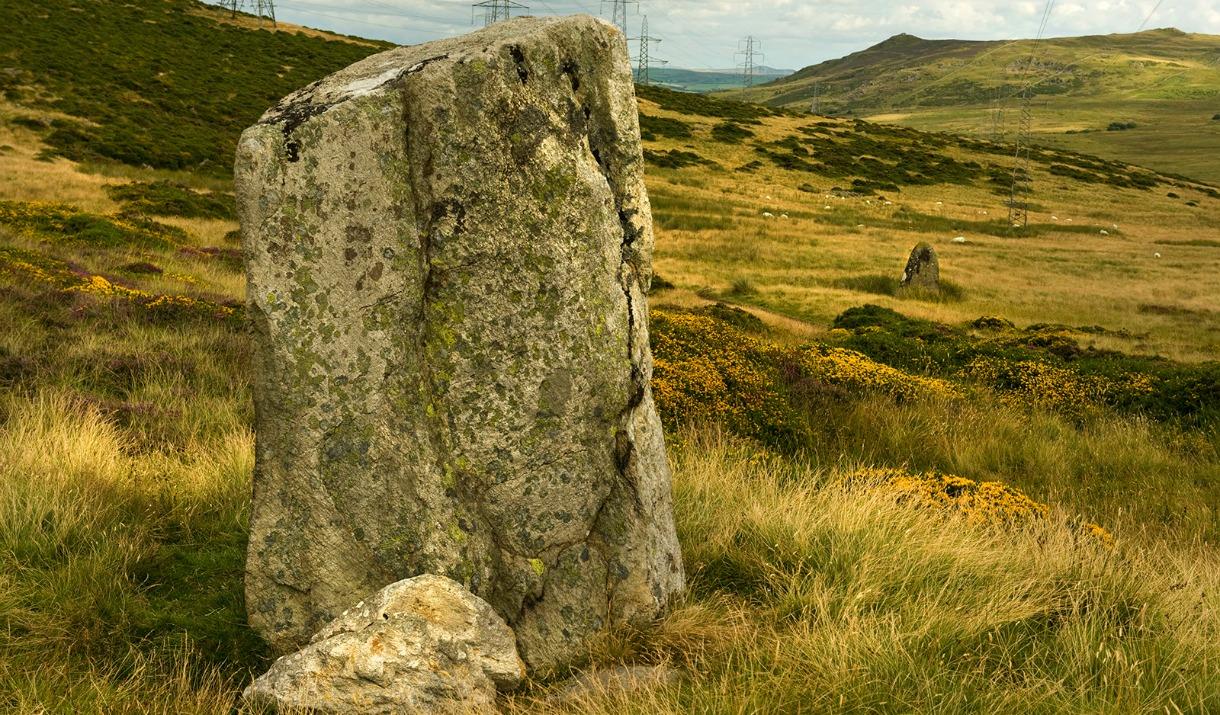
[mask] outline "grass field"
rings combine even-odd
[[[675,508],[691,590],[651,629],[610,631],[583,658],[586,665],[665,663],[681,669],[679,681],[627,695],[609,692],[558,702],[562,682],[535,682],[501,702],[507,712],[863,712],[1206,713],[1220,709],[1220,347],[1220,200],[1208,186],[1067,152],[1045,151],[1030,164],[1031,226],[1013,231],[1003,204],[1011,176],[1004,146],[874,124],[804,117],[642,88],[647,177],[657,229],[656,280],[650,300],[657,394],[675,467]],[[229,178],[221,174],[49,157],[56,107],[12,97],[0,105],[0,193],[0,712],[209,713],[234,711],[238,690],[268,663],[268,650],[245,624],[242,578],[253,449],[249,353]],[[896,285],[910,250],[920,240],[934,245],[951,291],[912,294]]]

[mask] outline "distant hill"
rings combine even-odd
[[[761,86],[725,92],[726,97],[809,111],[815,106],[820,114],[858,116],[925,129],[988,136],[997,128],[1001,136],[1012,132],[1015,110],[1002,117],[993,112],[994,103],[1014,110],[1021,87],[1031,85],[1038,141],[1220,181],[1220,122],[1211,119],[1220,111],[1220,36],[1184,33],[1175,29],[1158,29],[1138,33],[1044,39],[1035,46],[1032,40],[998,41],[927,40],[903,33],[862,51],[810,66]]]
[[[650,73],[650,82],[676,90],[702,93],[743,87],[743,76],[739,69],[712,69],[700,70],[671,67],[652,67]],[[790,69],[779,69],[763,66],[756,69],[755,83],[760,84],[786,77],[794,72]]]
[[[780,106],[800,106],[811,102],[817,92],[824,111],[840,113],[974,104],[1016,94],[1026,81],[1026,70],[1032,52],[1037,58],[1030,75],[1035,96],[1097,97],[1126,92],[1133,97],[1172,100],[1216,97],[1220,92],[1220,36],[1184,33],[1171,28],[1131,34],[1046,39],[1036,45],[1030,40],[1002,41],[929,40],[902,33],[862,51],[804,68],[788,76],[737,93],[740,98]]]
[[[55,153],[77,160],[110,160],[159,168],[200,170],[217,174],[229,173],[238,135],[268,107],[293,90],[391,45],[284,25],[274,32],[239,14],[236,18],[216,7],[189,0],[3,0],[0,11],[0,94],[6,101],[59,112],[67,116],[53,121],[45,141]]]

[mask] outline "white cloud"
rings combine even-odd
[[[645,0],[629,6],[629,34],[636,34],[641,13],[648,14],[651,33],[664,39],[653,54],[685,67],[732,67],[739,40],[748,34],[760,38],[768,65],[796,68],[856,51],[903,32],[928,38],[999,39],[1034,36],[1044,8],[1042,0],[1019,0],[1013,4],[990,0],[882,0],[874,3],[849,0]],[[457,0],[277,0],[277,14],[285,21],[410,44],[467,32],[473,27],[470,3]],[[1055,5],[1047,26],[1047,36],[1135,32],[1156,4],[1156,0],[1062,0]],[[1175,26],[1185,31],[1220,34],[1220,9],[1213,0],[1178,0],[1165,2],[1147,24],[1149,28]],[[609,5],[597,0],[520,0],[535,16],[584,12],[609,16]],[[481,13],[474,14],[475,24],[481,24]]]

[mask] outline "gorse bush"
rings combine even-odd
[[[874,361],[855,351],[815,345],[788,347],[777,345],[743,331],[755,327],[723,307],[700,314],[657,310],[652,313],[653,350],[655,355],[654,390],[661,415],[675,422],[719,422],[738,433],[787,451],[807,448],[815,436],[816,422],[810,411],[811,402],[845,400],[851,394],[862,392],[884,395],[896,400],[940,399],[957,397],[960,393],[947,381],[908,374]]]

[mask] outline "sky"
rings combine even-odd
[[[764,55],[755,63],[791,70],[858,51],[902,32],[930,39],[1010,39],[1036,36],[1045,5],[1045,0],[879,0],[868,2],[837,0],[639,0],[628,5],[628,36],[638,36],[641,17],[647,15],[650,36],[662,38],[650,51],[655,64],[658,57],[674,67],[709,69],[735,67],[746,36],[755,36]],[[483,24],[483,12],[460,0],[274,0],[278,20],[404,44],[415,44],[467,32]],[[1220,34],[1220,3],[1215,0],[1057,0],[1052,4],[1045,35],[1049,37],[1136,31],[1140,28],[1174,27],[1189,32]],[[611,17],[611,4],[600,0],[518,0],[530,9],[514,10],[514,14],[548,15],[585,13]]]

